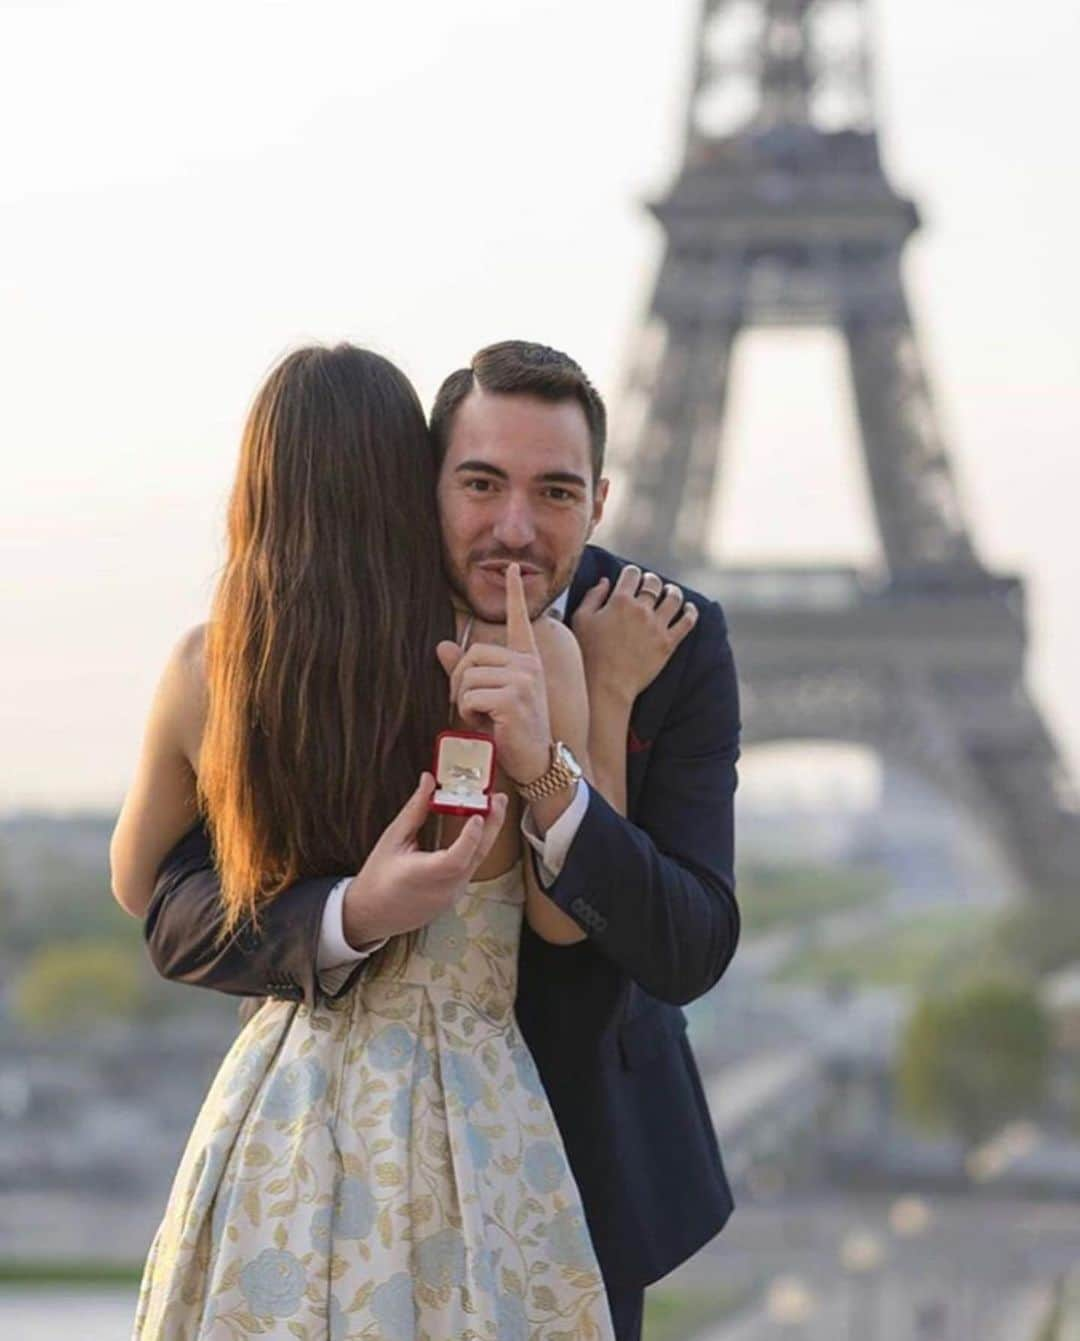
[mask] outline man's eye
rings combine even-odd
[[[476,492],[488,492],[493,487],[492,481],[482,478],[478,478],[466,481],[466,489]]]
[[[556,486],[551,486],[547,491],[548,496],[554,500],[559,502],[572,500],[575,496],[570,490]]]

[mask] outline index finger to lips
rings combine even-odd
[[[508,566],[506,576],[507,600],[507,647],[518,652],[536,654],[537,650],[534,634],[529,616],[521,570],[519,564],[513,563]]]

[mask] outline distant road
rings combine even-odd
[[[899,1240],[888,1228],[889,1199],[810,1198],[740,1207],[722,1234],[664,1283],[670,1288],[709,1289],[758,1282],[764,1287],[782,1278],[796,1278],[809,1292],[814,1307],[802,1328],[781,1329],[766,1315],[763,1296],[742,1314],[702,1332],[696,1341],[777,1341],[786,1334],[796,1341],[912,1341],[918,1334],[914,1318],[929,1306],[940,1307],[943,1328],[926,1334],[935,1341],[1036,1341],[1039,1325],[1049,1307],[1051,1282],[1080,1261],[1080,1219],[1072,1202],[1027,1202],[983,1196],[928,1199],[933,1217],[927,1230],[915,1239]],[[847,1233],[871,1229],[883,1250],[882,1268],[859,1287],[840,1267],[839,1248]]]
[[[852,1311],[841,1287],[818,1302],[816,1315],[800,1329],[789,1327],[781,1330],[761,1306],[723,1326],[701,1333],[694,1341],[777,1341],[778,1337],[789,1335],[801,1341],[903,1341],[913,1341],[912,1304],[921,1295],[917,1286],[908,1291],[893,1290],[888,1297],[888,1307],[882,1308],[872,1336],[853,1337]],[[971,1332],[970,1315],[956,1319],[951,1328],[946,1316],[945,1331],[936,1333],[937,1341],[1039,1341],[1039,1330],[1048,1313],[1051,1297],[1048,1286],[1022,1288],[1002,1302],[997,1310],[983,1312],[979,1333]]]

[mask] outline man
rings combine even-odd
[[[690,592],[698,622],[633,706],[628,743],[625,816],[578,776],[573,762],[537,728],[536,685],[518,676],[513,694],[506,687],[516,670],[506,652],[481,645],[462,655],[444,643],[438,651],[460,706],[476,688],[493,713],[499,758],[529,803],[522,823],[549,898],[586,934],[574,944],[554,945],[523,926],[516,1015],[540,1071],[578,1183],[620,1341],[640,1338],[644,1288],[679,1264],[722,1228],[733,1206],[679,1006],[703,994],[721,977],[736,948],[740,922],[733,890],[733,800],[739,729],[736,681],[722,613],[717,605]],[[602,402],[580,368],[564,354],[522,341],[485,348],[441,387],[432,414],[432,437],[440,462],[438,503],[448,575],[460,602],[486,621],[506,620],[508,565],[519,565],[531,619],[553,609],[571,621],[588,664],[590,630],[611,601],[671,599],[679,590],[586,542],[602,516],[608,485],[601,472],[607,422]],[[266,906],[259,928],[221,944],[218,887],[205,834],[197,828],[169,855],[145,923],[152,958],[165,977],[238,994],[305,1000],[346,991],[373,948],[417,921],[399,899],[380,897],[363,876],[307,880]]]

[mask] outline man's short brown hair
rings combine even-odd
[[[431,413],[430,427],[438,462],[445,458],[454,416],[459,406],[477,385],[489,393],[528,395],[556,403],[575,399],[583,410],[588,426],[594,484],[601,476],[606,439],[606,412],[602,399],[580,366],[566,354],[547,346],[523,341],[504,341],[485,347],[475,354],[468,368],[455,371],[444,380],[436,396]]]

